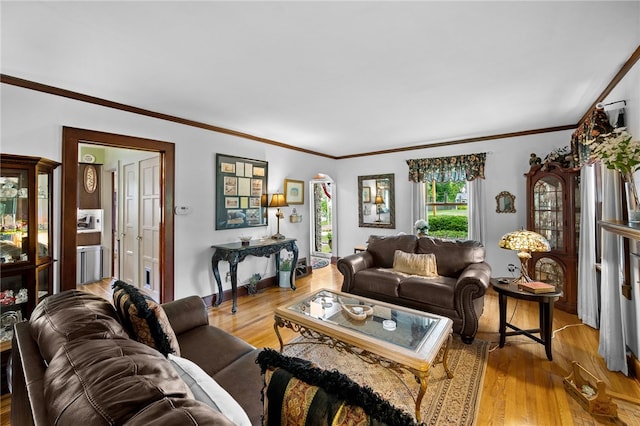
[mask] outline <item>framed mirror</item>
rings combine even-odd
[[[515,204],[515,196],[507,191],[502,191],[495,197],[497,202],[496,213],[516,213]]]
[[[358,176],[358,201],[359,227],[388,228],[395,229],[395,205],[394,174],[383,174],[377,175]]]

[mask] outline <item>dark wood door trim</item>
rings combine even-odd
[[[122,135],[68,127],[63,127],[62,144],[62,198],[61,202],[62,216],[60,270],[60,290],[76,289],[77,245],[78,170],[78,144],[83,143],[154,152],[160,153],[161,173],[161,200],[160,253],[161,262],[160,271],[160,298],[162,303],[174,300],[174,217],[173,213],[175,181],[175,147],[173,143]]]

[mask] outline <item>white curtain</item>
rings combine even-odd
[[[468,239],[478,241],[484,245],[485,243],[485,229],[486,205],[484,195],[484,179],[477,178],[467,183],[468,193]]]
[[[578,317],[586,324],[594,328],[599,328],[599,292],[595,267],[596,257],[596,184],[595,167],[586,165],[581,169],[580,186],[581,211],[580,220],[580,235],[578,251],[579,255],[578,262]]]
[[[598,352],[604,359],[609,370],[621,372],[628,376],[626,357],[626,338],[622,320],[621,301],[622,296],[620,289],[624,276],[623,265],[621,261],[623,257],[622,238],[610,232],[602,231],[601,311],[600,336]],[[622,206],[620,177],[618,173],[602,167],[603,205],[602,219],[622,219]]]
[[[426,214],[426,187],[425,183],[421,182],[412,182],[412,191],[411,196],[412,200],[411,219],[411,230],[408,232],[411,234],[415,234],[416,230],[414,229],[414,225],[417,220],[422,219],[428,222],[428,218]]]

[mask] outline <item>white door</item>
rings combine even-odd
[[[121,252],[122,256],[122,280],[130,285],[138,287],[139,280],[138,275],[139,238],[138,221],[138,162],[123,164],[122,171],[123,180],[122,221],[122,234],[121,236],[122,248]]]
[[[140,269],[141,285],[150,292],[155,301],[160,301],[159,257],[160,225],[161,212],[160,207],[160,165],[159,156],[140,161],[140,234],[142,238],[140,246]]]

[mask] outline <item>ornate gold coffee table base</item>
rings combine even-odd
[[[450,332],[444,344],[440,348],[433,364],[424,363],[423,368],[417,369],[379,355],[354,345],[317,331],[305,326],[279,316],[275,314],[274,319],[274,330],[278,338],[280,346],[280,352],[282,353],[285,345],[279,332],[279,328],[288,328],[308,339],[314,340],[319,344],[324,344],[340,352],[344,352],[355,355],[363,361],[370,364],[379,365],[385,368],[398,372],[403,369],[413,374],[419,385],[418,395],[415,399],[415,416],[417,421],[421,423],[421,404],[427,389],[429,369],[432,365],[442,363],[448,378],[453,378],[453,374],[449,369],[447,362],[448,351],[452,340],[452,335]]]

